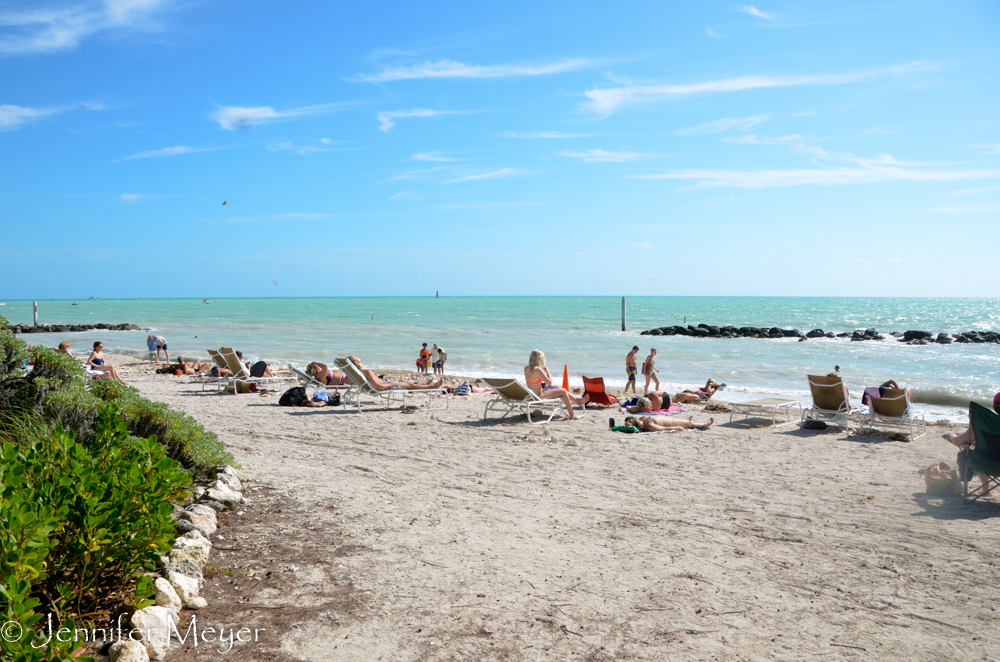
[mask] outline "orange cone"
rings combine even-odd
[[[564,364],[564,372],[562,384],[562,388],[569,392],[569,389],[568,364]]]

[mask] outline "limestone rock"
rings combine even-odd
[[[238,492],[234,492],[215,480],[206,492],[204,497],[221,503],[227,509],[233,510],[239,505],[242,500],[242,495]]]
[[[201,505],[201,509],[210,511],[211,515],[207,515],[199,512],[187,511],[181,516],[182,520],[190,522],[196,527],[199,532],[207,537],[213,534],[217,531],[218,527],[214,510]]]
[[[226,510],[225,506],[217,501],[207,498],[202,498],[198,504],[212,509],[216,511],[217,513]]]
[[[242,483],[238,477],[234,474],[226,473],[219,473],[216,478],[216,482],[235,492],[242,492]]]
[[[180,519],[175,521],[175,530],[181,534],[184,534],[192,531],[196,531],[207,537],[210,534],[206,531],[201,530],[197,525],[186,519]]]
[[[203,608],[208,605],[207,601],[202,597],[194,597],[186,603],[187,607],[192,610],[198,610]]]
[[[201,581],[197,578],[175,572],[167,572],[167,580],[176,593],[176,596],[184,603],[188,603],[199,595],[201,586]]]
[[[172,562],[177,562],[185,559],[189,559],[198,565],[200,569],[208,562],[211,548],[211,544],[206,538],[196,531],[191,531],[176,539],[172,550],[170,556]]]
[[[150,606],[134,613],[131,619],[132,626],[137,629],[142,630],[142,640],[150,659],[155,660],[163,660],[166,656],[171,634],[171,628],[176,626],[179,618],[176,612],[161,606]]]
[[[109,656],[110,662],[149,662],[150,658],[145,646],[139,641],[134,641],[123,639],[112,644],[109,650]]]
[[[182,602],[176,591],[168,580],[163,578],[156,578],[154,585],[156,605],[170,609],[176,612],[180,611],[182,607]]]
[[[164,574],[174,572],[192,577],[196,577],[199,581],[199,585],[203,586],[203,574],[200,566],[190,559],[184,559],[175,563],[171,563],[166,566],[163,571]]]

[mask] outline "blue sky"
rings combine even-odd
[[[1000,4],[992,2],[539,3],[535,2],[363,3],[162,0],[0,2],[0,224],[2,228],[0,299],[105,297],[489,294],[994,296],[1000,196]]]

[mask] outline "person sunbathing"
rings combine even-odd
[[[408,382],[392,381],[384,381],[372,370],[364,366],[360,358],[356,356],[349,356],[348,360],[356,366],[363,376],[365,376],[372,387],[379,391],[390,390],[419,390],[440,389],[444,380],[439,380],[435,381],[431,380],[421,384]]]
[[[719,383],[713,379],[709,379],[704,386],[695,391],[687,390],[676,394],[671,401],[675,403],[680,403],[695,402],[709,399],[721,388]]]
[[[190,375],[199,374],[203,372],[207,372],[209,369],[207,364],[203,364],[197,359],[192,363],[186,362],[182,357],[178,357],[178,363],[165,365],[163,369],[156,371],[162,374],[169,374],[173,375],[179,372],[186,375]]]
[[[625,410],[631,413],[648,412],[655,412],[664,409],[669,409],[669,405],[671,401],[670,395],[664,391],[647,392],[643,397],[639,398],[636,405],[626,406]]]
[[[353,385],[353,383],[348,375],[344,372],[332,370],[326,364],[318,362],[311,362],[306,367],[304,372],[323,384],[335,386],[348,385]]]
[[[103,354],[103,344],[99,341],[94,343],[92,352],[84,364],[89,367],[95,372],[107,374],[117,381],[124,384],[119,375],[115,367],[107,364]]]
[[[951,433],[946,433],[941,436],[945,439],[957,447],[961,450],[974,450],[976,447],[976,437],[973,429],[970,426],[966,431],[958,435]],[[983,495],[988,496],[991,491],[988,487],[989,483],[989,476],[980,472],[978,476],[982,485]],[[994,396],[993,403],[993,410],[1000,416],[1000,392]]]
[[[625,425],[635,427],[644,432],[671,431],[675,431],[692,429],[707,430],[714,422],[714,418],[710,418],[707,423],[699,425],[694,424],[692,418],[684,419],[676,419],[666,416],[652,415],[654,416],[626,417],[625,421]]]
[[[552,386],[554,381],[545,363],[545,356],[542,351],[537,349],[530,352],[528,365],[524,369],[526,386],[542,399],[552,399],[561,398],[565,404],[570,420],[580,419],[574,414],[573,405],[585,405],[589,400],[589,395],[585,394],[581,398],[562,388]]]

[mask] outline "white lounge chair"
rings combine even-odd
[[[220,379],[219,387],[220,393],[224,390],[228,392],[231,386],[235,394],[239,394],[241,385],[253,384],[266,390],[272,390],[284,380],[280,377],[252,377],[246,367],[236,354],[234,349],[224,347],[219,350],[218,354],[230,372],[227,377]]]
[[[883,391],[881,399],[868,398],[868,432],[873,431],[876,421],[889,425],[904,427],[908,426],[911,441],[918,439],[926,434],[926,422],[922,413],[913,411],[909,397],[909,389],[887,389]],[[865,417],[862,417],[861,428],[861,433],[864,434],[865,428]]]
[[[290,372],[297,378],[299,384],[308,388],[313,388],[317,390],[340,391],[346,393],[354,386],[350,384],[337,385],[331,384],[325,384],[316,379],[302,368],[290,363],[289,368]]]
[[[355,385],[342,396],[342,403],[345,408],[356,406],[359,414],[362,410],[361,395],[367,395],[377,397],[385,407],[391,407],[398,401],[403,408],[406,408],[406,398],[421,395],[429,397],[434,394],[443,395],[445,402],[444,407],[429,407],[424,411],[448,409],[450,402],[450,395],[446,388],[410,390],[394,389],[380,390],[374,387],[361,371],[349,360],[345,358],[336,358],[335,362],[338,367],[345,372]]]
[[[492,388],[497,391],[498,395],[487,402],[484,413],[484,420],[489,417],[490,411],[503,412],[502,419],[512,413],[522,413],[527,415],[530,424],[541,424],[550,422],[563,404],[562,398],[543,399],[518,380],[501,378],[484,378],[485,382]],[[539,410],[544,417],[546,410],[551,410],[547,419],[536,422],[531,417],[532,409]]]
[[[813,405],[802,410],[801,420],[811,417],[831,419],[835,424],[844,428],[850,435],[850,416],[858,412],[851,408],[847,389],[840,376],[822,376],[806,375],[809,385],[813,400]]]

